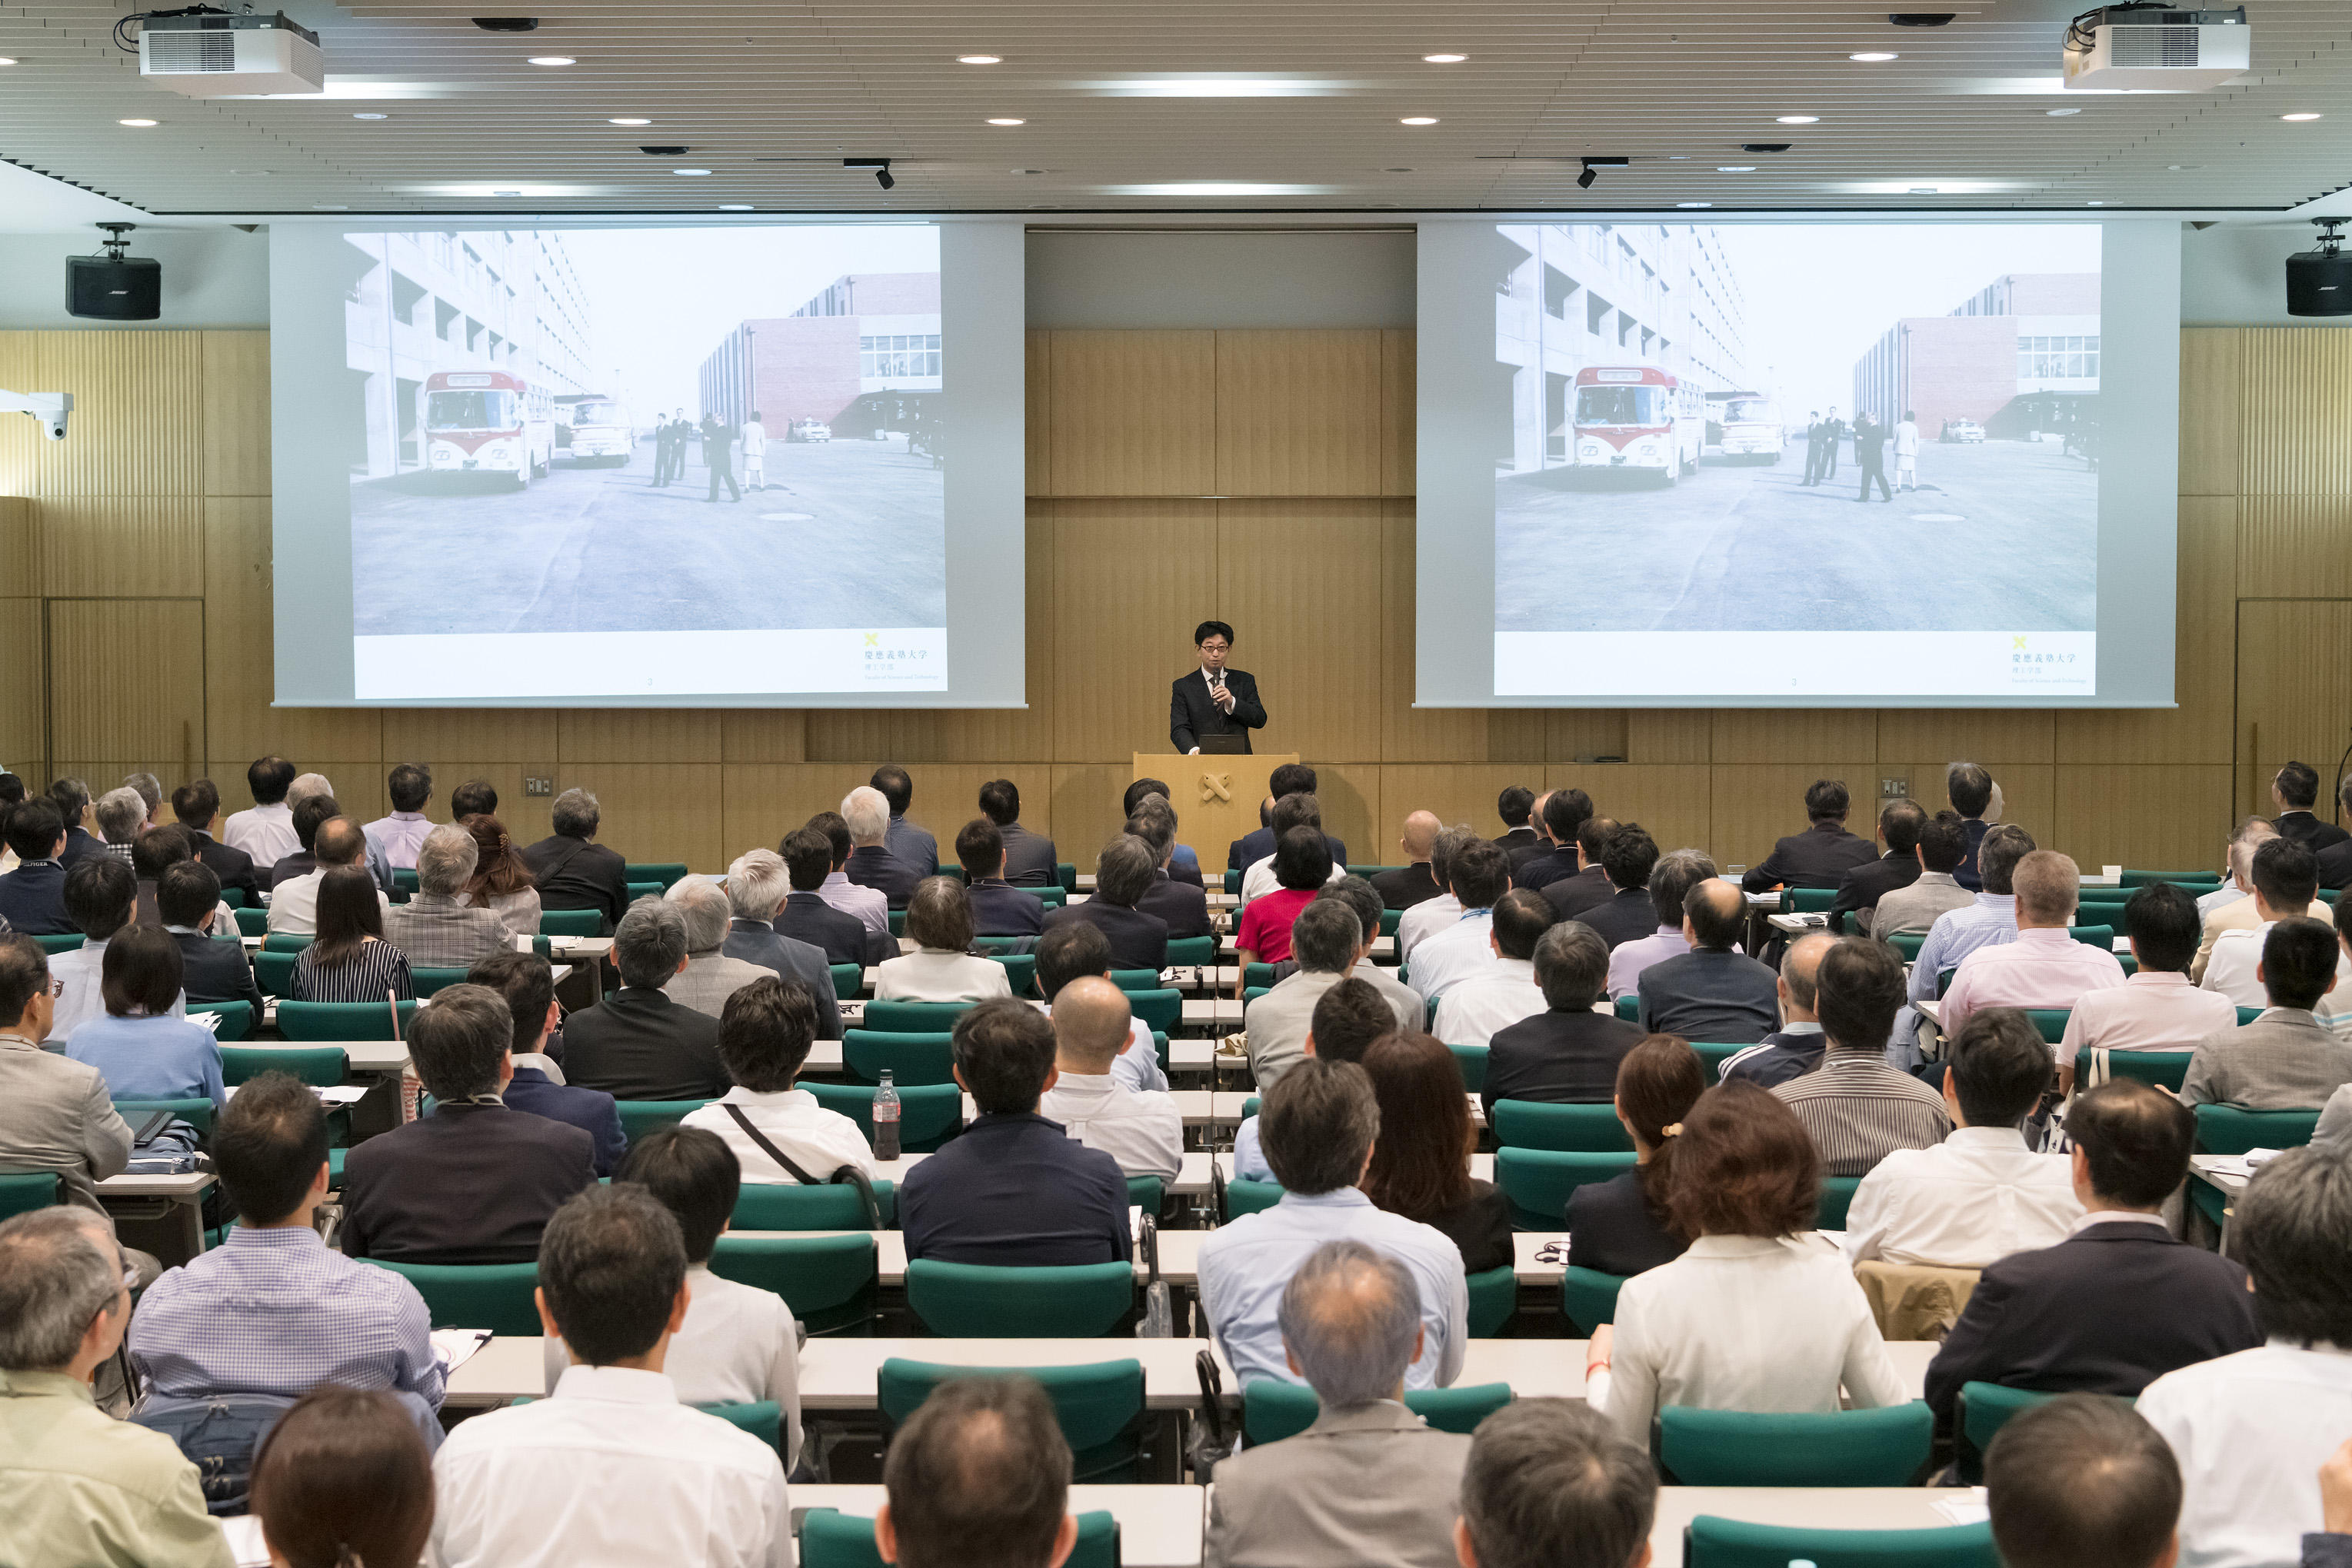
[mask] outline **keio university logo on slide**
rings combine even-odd
[[[863,682],[867,686],[908,686],[936,688],[941,685],[946,666],[943,632],[929,630],[867,630],[861,634],[860,658]]]

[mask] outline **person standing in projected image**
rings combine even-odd
[[[1895,427],[1893,443],[1895,466],[1895,484],[1897,488],[1912,492],[1918,490],[1916,465],[1919,444],[1919,434],[1916,413],[1906,409],[1902,419]]]
[[[1888,428],[1879,423],[1873,415],[1865,412],[1858,414],[1853,429],[1857,466],[1860,472],[1860,492],[1857,497],[1858,504],[1869,501],[1871,486],[1875,480],[1883,500],[1891,503],[1892,494],[1884,470],[1885,450],[1889,435]]]
[[[656,467],[652,484],[653,488],[667,487],[677,467],[679,445],[677,425],[671,418],[656,413],[654,433]]]
[[[740,504],[741,495],[731,468],[732,447],[739,436],[738,428],[725,423],[715,413],[706,414],[702,426],[704,455],[709,476],[707,501],[714,504],[718,501],[719,485],[724,481],[733,504]]]
[[[1818,409],[1809,412],[1806,428],[1807,455],[1805,476],[1801,482],[1801,487],[1816,486],[1820,484],[1828,438],[1828,430]]]
[[[740,439],[744,485],[749,489],[764,490],[764,456],[768,439],[760,411],[753,411],[750,419],[740,429]]]

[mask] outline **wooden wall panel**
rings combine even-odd
[[[721,831],[720,766],[716,762],[596,762],[564,765],[555,781],[557,791],[583,788],[598,796],[601,821],[598,841],[621,852],[629,862],[682,862],[698,870],[723,870],[724,841]]]
[[[204,579],[204,534],[202,503],[196,497],[65,496],[34,501],[40,549],[40,591],[50,597],[154,598],[202,594]]]
[[[557,763],[560,718],[557,710],[437,708],[410,709],[381,709],[382,727],[381,756],[390,761],[428,759],[436,754],[502,760],[533,768]]]
[[[807,711],[802,710],[729,709],[721,712],[721,758],[726,763],[782,763],[802,761],[807,758]]]
[[[1102,845],[1124,826],[1120,808],[1126,787],[1133,779],[1131,754],[1115,762],[1055,763],[1051,766],[1050,818],[1061,859],[1089,871]],[[1222,873],[1226,856],[1226,844],[1206,844],[1182,828],[1182,802],[1174,802],[1179,814],[1179,840],[1194,845],[1207,878]]]
[[[2237,501],[2237,593],[2241,598],[2352,598],[2352,493],[2321,497],[2249,496]]]
[[[1803,797],[1808,787],[1820,778],[1843,779],[1864,804],[1849,822],[1867,824],[1872,810],[1867,784],[1855,788],[1874,776],[1875,761],[1866,757],[1844,761],[1774,764],[1717,765],[1709,770],[1710,821],[1706,837],[1694,842],[1711,851],[1721,868],[1734,864],[1757,865],[1769,854],[1779,837],[1804,831],[1807,825]],[[1661,848],[1674,848],[1661,838]]]
[[[1381,332],[1381,492],[1383,496],[1410,497],[1415,494],[1417,371],[1415,334],[1410,330],[1391,329]]]
[[[0,686],[0,768],[15,769],[33,787],[37,788],[47,770],[43,603],[38,598],[0,598],[0,668],[13,676]]]
[[[269,340],[267,331],[206,331],[200,335],[203,422],[203,493],[207,496],[265,497],[270,493]]]
[[[1064,500],[1055,505],[1054,528],[1057,606],[1053,622],[1052,695],[1055,758],[1131,765],[1132,753],[1166,748],[1169,684],[1184,672],[1192,629],[1216,602],[1218,528],[1215,502],[1190,500]],[[1236,663],[1246,669],[1258,655],[1257,627],[1246,634]]]
[[[720,755],[720,715],[717,709],[612,709],[568,708],[557,710],[557,755],[563,763],[639,762],[719,762]]]
[[[1530,716],[1540,715],[1545,722],[1545,757],[1553,763],[1573,763],[1612,757],[1622,761],[1628,758],[1628,709],[1570,709],[1528,710],[1515,710]]]
[[[1391,760],[1463,764],[1486,761],[1495,755],[1489,744],[1491,716],[1508,710],[1415,707],[1415,620],[1416,549],[1413,511],[1410,503],[1391,500],[1382,507],[1380,556],[1381,575],[1379,623],[1384,633],[1381,644],[1381,756]]]
[[[2242,460],[2242,380],[2245,331],[2240,329],[2194,329],[2182,330],[2181,399],[2179,444],[2179,496],[2234,496],[2239,490]]]
[[[191,598],[142,600],[52,600],[48,605],[48,696],[52,756],[60,758],[176,758],[181,774],[204,757],[203,602]]]
[[[1052,336],[1050,395],[1053,416],[1050,494],[1058,497],[1207,496],[1216,489],[1215,334],[1204,331],[1055,331]]]
[[[2242,455],[2242,495],[2352,495],[2352,444],[2342,438],[2352,417],[2352,342],[2337,332],[2291,328],[2244,330],[2240,426]]]
[[[1350,840],[1350,854],[1371,860],[1375,849],[1380,863],[1402,863],[1398,841],[1405,817],[1416,810],[1430,810],[1447,827],[1466,823],[1474,831],[1491,840],[1505,831],[1495,808],[1501,790],[1517,784],[1539,792],[1546,787],[1539,770],[1522,764],[1389,764],[1381,768],[1379,816],[1364,850]]]
[[[2333,761],[2345,747],[2345,716],[2352,711],[2352,601],[2248,601],[2240,606],[2237,706],[2241,767],[2237,800],[2242,810],[2269,814],[2268,779],[2284,760],[2302,759],[2321,771],[2324,792],[2334,775]]]
[[[1030,329],[1024,338],[1024,453],[1025,495],[1049,496],[1055,493],[1052,457],[1054,423],[1052,399],[1052,333]]]
[[[35,595],[39,592],[40,543],[35,500],[28,497],[0,495],[0,591],[9,595]]]
[[[1217,507],[1218,616],[1236,626],[1235,664],[1278,673],[1264,689],[1269,721],[1251,740],[1255,750],[1296,753],[1311,761],[1377,761],[1381,756],[1381,687],[1386,652],[1383,627],[1370,609],[1381,601],[1381,502],[1318,499],[1289,501],[1223,501]],[[1172,662],[1163,680],[1182,674],[1183,665]]]
[[[1397,857],[1391,853],[1395,833],[1384,821],[1381,793],[1383,770],[1377,762],[1339,763],[1315,760],[1318,779],[1317,798],[1321,804],[1325,831],[1347,842],[1353,862],[1369,864],[1397,864]]]
[[[1821,758],[1873,758],[1877,752],[1877,711],[1866,709],[1778,710],[1738,708],[1715,710],[1712,718],[1711,760],[1717,764],[1803,764]],[[1875,789],[1861,773],[1832,773],[1821,776],[1844,777],[1850,789],[1859,795]]]
[[[2009,763],[2050,763],[2053,758],[2056,715],[2051,710],[1961,709],[1958,710],[1888,709],[1878,714],[1877,742],[1879,756],[1907,758],[1947,754],[1946,760],[1972,760],[1990,767]],[[1912,786],[1914,796],[1923,798],[1930,790],[1940,798],[1941,774],[1925,785],[1915,778]],[[1875,781],[1856,792],[1875,794]]]
[[[1713,716],[1711,710],[1689,708],[1627,710],[1627,762],[1638,764],[1704,763],[1712,760]]]
[[[232,774],[214,774],[229,810],[251,804],[241,785],[245,767],[255,758],[275,753],[303,761],[376,761],[385,755],[383,719],[377,709],[274,708],[274,643],[271,604],[270,507],[267,498],[208,498],[204,505],[205,681],[208,756],[239,758]]]
[[[201,493],[203,404],[200,332],[62,330],[31,333],[29,382],[0,382],[22,391],[71,391],[76,400],[65,442],[47,442],[32,421],[11,421],[32,444],[28,486],[7,482],[6,464],[0,462],[0,488],[44,497],[100,496],[193,497]]]
[[[1216,493],[1226,496],[1350,497],[1382,494],[1383,370],[1381,334],[1379,330],[1221,330],[1216,333]]]
[[[2049,834],[2051,846],[2073,856],[2085,872],[2095,873],[2105,864],[2173,871],[2217,867],[2222,863],[2230,821],[2231,768],[2225,765],[2147,765],[2113,767],[2061,766],[2055,769],[2054,821]]]
[[[1580,787],[1592,797],[1596,810],[1621,822],[1639,822],[1665,851],[1686,846],[1707,848],[1724,864],[1719,852],[1711,847],[1715,841],[1714,772],[1706,765],[1631,765],[1552,769],[1542,788]]]

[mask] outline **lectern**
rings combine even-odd
[[[1150,778],[1167,781],[1179,822],[1179,841],[1193,847],[1200,859],[1204,880],[1220,875],[1226,846],[1261,826],[1257,810],[1268,792],[1268,779],[1275,768],[1298,762],[1297,754],[1259,754],[1238,756],[1198,756],[1134,753],[1134,779]]]

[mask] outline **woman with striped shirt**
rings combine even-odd
[[[404,953],[383,939],[382,912],[373,877],[362,866],[345,866],[328,870],[320,885],[316,939],[297,956],[289,987],[293,1001],[381,1002],[390,994],[400,1000],[415,997],[409,962]]]

